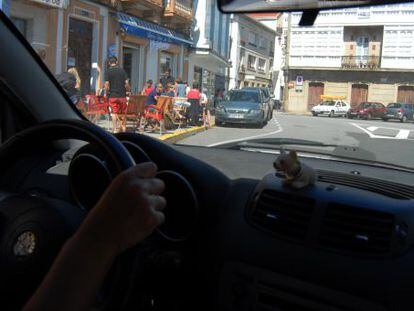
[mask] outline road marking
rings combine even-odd
[[[209,147],[213,147],[221,145],[235,142],[248,140],[251,139],[263,137],[279,133],[283,131],[282,127],[276,119],[272,119],[273,123],[277,125],[278,126],[278,130],[263,134],[262,134],[240,138],[232,140],[228,140],[212,144],[206,146]]]
[[[358,128],[370,136],[370,138],[379,139],[397,139],[414,140],[409,138],[408,137],[410,133],[410,130],[401,129],[395,128],[382,127],[380,128],[387,129],[398,130],[398,134],[395,136],[390,136],[376,135],[372,133],[369,129],[373,127],[371,127],[365,128],[354,123],[348,123]]]
[[[395,138],[400,139],[407,139],[410,133],[410,131],[408,130],[400,130],[396,136],[395,137]]]
[[[366,129],[370,131],[373,132],[378,129],[378,127],[372,126],[371,126]]]

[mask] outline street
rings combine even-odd
[[[258,129],[234,127],[216,127],[207,131],[189,137],[179,142],[181,144],[195,145],[213,147],[227,143],[243,141],[258,138],[269,138],[274,137],[283,138],[300,139],[337,145],[359,147],[364,153],[362,157],[370,160],[403,166],[414,167],[414,123],[401,123],[397,121],[367,120],[348,119],[340,117],[330,118],[322,116],[317,117],[298,115],[291,115],[283,113],[275,113],[273,119],[262,129]]]

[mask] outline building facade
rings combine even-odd
[[[377,101],[385,104],[395,101],[414,103],[414,3],[401,4],[373,7],[363,7],[321,12],[318,17],[313,27],[298,27],[300,14],[292,13],[289,29],[289,60],[288,75],[289,83],[288,100],[286,110],[294,112],[306,112],[321,101],[321,95],[344,96],[353,107],[364,101]]]
[[[276,31],[269,28],[258,21],[246,15],[232,15],[230,28],[231,30],[231,44],[230,57],[232,65],[229,74],[229,89],[248,87],[269,87],[273,88],[273,71]]]
[[[248,15],[252,18],[266,26],[270,29],[277,32],[276,33],[274,40],[273,66],[268,68],[271,73],[271,80],[270,90],[276,100],[283,100],[284,77],[284,73],[283,69],[285,64],[284,51],[285,42],[284,39],[283,32],[284,14],[280,13],[255,13]]]
[[[9,16],[54,74],[58,74],[72,67],[77,68],[81,79],[81,90],[83,95],[95,92],[102,84],[107,64],[106,60],[113,55],[118,57],[120,64],[127,72],[134,93],[140,92],[147,78],[157,82],[167,68],[171,69],[173,75],[188,78],[188,54],[193,42],[190,37],[193,14],[192,1],[184,0],[126,0],[122,1],[104,0],[97,1],[71,0],[18,0],[11,2]],[[102,69],[98,75],[98,67]]]
[[[222,14],[218,9],[217,1],[213,0],[196,0],[194,3],[195,14],[193,35],[195,45],[189,57],[190,61],[189,76],[188,81],[190,85],[194,82],[198,82],[204,90],[206,90],[208,96],[212,96],[219,90],[227,89],[228,85],[228,69],[230,65],[229,60],[229,35],[230,15]]]

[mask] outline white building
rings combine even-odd
[[[276,100],[282,100],[283,96],[284,82],[284,73],[283,69],[285,65],[285,52],[284,48],[285,44],[285,38],[283,35],[283,26],[286,19],[288,15],[279,13],[255,13],[248,15],[253,18],[269,28],[270,30],[276,31],[276,35],[274,41],[273,67],[268,69],[272,72],[272,84],[270,90],[274,95]]]
[[[193,36],[195,44],[195,48],[189,56],[189,75],[188,82],[191,84],[196,81],[201,84],[202,88],[207,90],[208,96],[212,96],[220,89],[227,89],[228,85],[227,77],[227,73],[229,66],[229,28],[230,16],[222,13],[218,10],[217,1],[213,0],[197,0],[193,2],[195,12],[194,29]]]
[[[311,107],[319,102],[321,94],[344,96],[354,106],[363,101],[378,101],[385,104],[394,101],[410,102],[414,103],[414,3],[370,7],[362,7],[320,12],[313,27],[298,27],[300,13],[292,13],[290,32],[289,63],[289,100],[288,111],[308,111]],[[304,82],[298,88],[295,84],[297,79]]]
[[[230,37],[231,35],[231,44],[230,57],[232,65],[229,77],[230,79],[229,88],[258,87],[265,87],[272,86],[273,82],[273,62],[276,32],[263,24],[246,15],[239,14],[237,15],[232,15]]]

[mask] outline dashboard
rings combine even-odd
[[[272,170],[273,155],[242,151],[185,146],[170,146],[146,137],[138,137],[133,142],[139,145],[162,171],[171,171],[185,179],[173,193],[185,192],[190,206],[197,205],[194,217],[185,217],[188,212],[171,217],[174,236],[174,221],[187,219],[176,228],[182,228],[186,223],[191,230],[180,234],[180,238],[166,238],[161,235],[157,238],[165,249],[176,252],[190,268],[184,269],[188,275],[179,279],[169,280],[166,284],[177,286],[176,294],[187,298],[186,303],[198,305],[197,310],[404,310],[411,305],[411,294],[414,289],[414,254],[412,250],[414,219],[414,193],[412,173],[360,165],[307,158],[302,160],[318,171],[318,181],[314,187],[294,191],[282,185],[283,177]],[[69,188],[68,171],[71,160],[62,161],[63,150],[32,155],[11,166],[14,173],[7,186],[8,190],[45,196],[75,203]],[[179,196],[175,196],[174,206],[180,206]],[[172,185],[181,183],[174,179]]]

